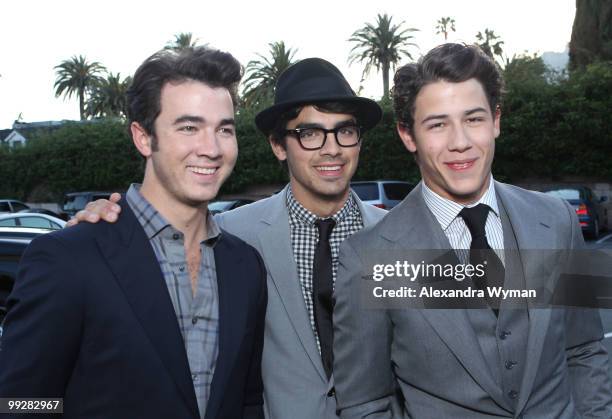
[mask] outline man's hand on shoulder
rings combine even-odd
[[[66,227],[73,226],[81,222],[96,223],[102,220],[112,223],[116,221],[118,216],[121,211],[121,207],[117,203],[121,198],[121,194],[114,192],[109,198],[109,200],[105,199],[100,199],[88,203],[84,209],[76,213],[74,217],[67,222]]]

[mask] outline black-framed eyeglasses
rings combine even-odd
[[[327,129],[318,127],[302,128],[290,129],[285,131],[285,135],[290,135],[296,138],[303,149],[308,150],[317,150],[323,148],[327,139],[327,134],[332,133],[338,145],[342,147],[353,147],[359,144],[361,137],[361,127],[354,125],[347,125],[331,129]]]

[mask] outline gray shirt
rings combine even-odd
[[[176,315],[179,328],[183,337],[201,419],[204,418],[218,353],[219,323],[218,293],[216,271],[213,249],[221,233],[220,229],[209,212],[207,219],[207,238],[200,243],[201,259],[198,275],[197,287],[194,294],[192,290],[184,246],[183,234],[167,222],[164,218],[139,192],[140,185],[132,184],[127,193],[127,201],[143,228],[154,250],[169,293]]]

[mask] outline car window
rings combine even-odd
[[[83,209],[88,202],[87,197],[83,195],[77,195],[75,196],[70,196],[66,197],[64,202],[63,209],[65,211],[75,210],[79,211],[79,210]]]
[[[570,199],[574,200],[575,199],[580,199],[581,197],[580,191],[577,189],[557,189],[559,190],[554,190],[546,191],[545,193],[549,195],[568,200]]]
[[[365,201],[372,200],[378,200],[380,199],[379,195],[378,186],[376,183],[359,183],[357,184],[351,184],[351,187],[355,193],[359,196],[360,199]]]
[[[398,183],[384,183],[383,186],[386,195],[388,199],[393,200],[402,200],[413,188],[412,184]]]
[[[94,201],[100,199],[109,199],[110,195],[111,194],[94,194],[91,199],[91,201]]]
[[[12,202],[13,210],[15,212],[17,212],[25,209],[29,209],[29,207],[28,206],[18,202]]]
[[[10,212],[10,207],[8,203],[6,202],[0,202],[0,212]]]
[[[44,218],[38,217],[20,217],[20,221],[21,225],[25,227],[36,228],[52,228],[51,222],[48,220]]]
[[[16,226],[16,220],[13,218],[8,219],[0,220],[0,226],[3,227],[12,227]]]

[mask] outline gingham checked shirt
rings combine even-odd
[[[166,283],[184,342],[198,405],[200,417],[204,418],[218,352],[219,323],[218,304],[218,294],[213,247],[222,233],[210,213],[207,219],[207,239],[200,243],[201,258],[195,295],[193,294],[184,247],[183,234],[167,222],[164,218],[139,192],[140,185],[132,184],[127,193],[127,201],[143,228],[154,250]]]
[[[297,267],[302,292],[317,345],[320,352],[320,344],[315,323],[313,301],[313,283],[312,279],[315,248],[318,242],[318,230],[314,222],[320,218],[303,207],[294,197],[289,186],[286,196],[286,203],[289,214],[290,232],[293,252]],[[333,280],[335,284],[338,261],[339,245],[348,237],[363,228],[362,216],[352,192],[345,204],[337,213],[332,216],[336,223],[330,237],[330,244],[332,256]]]

